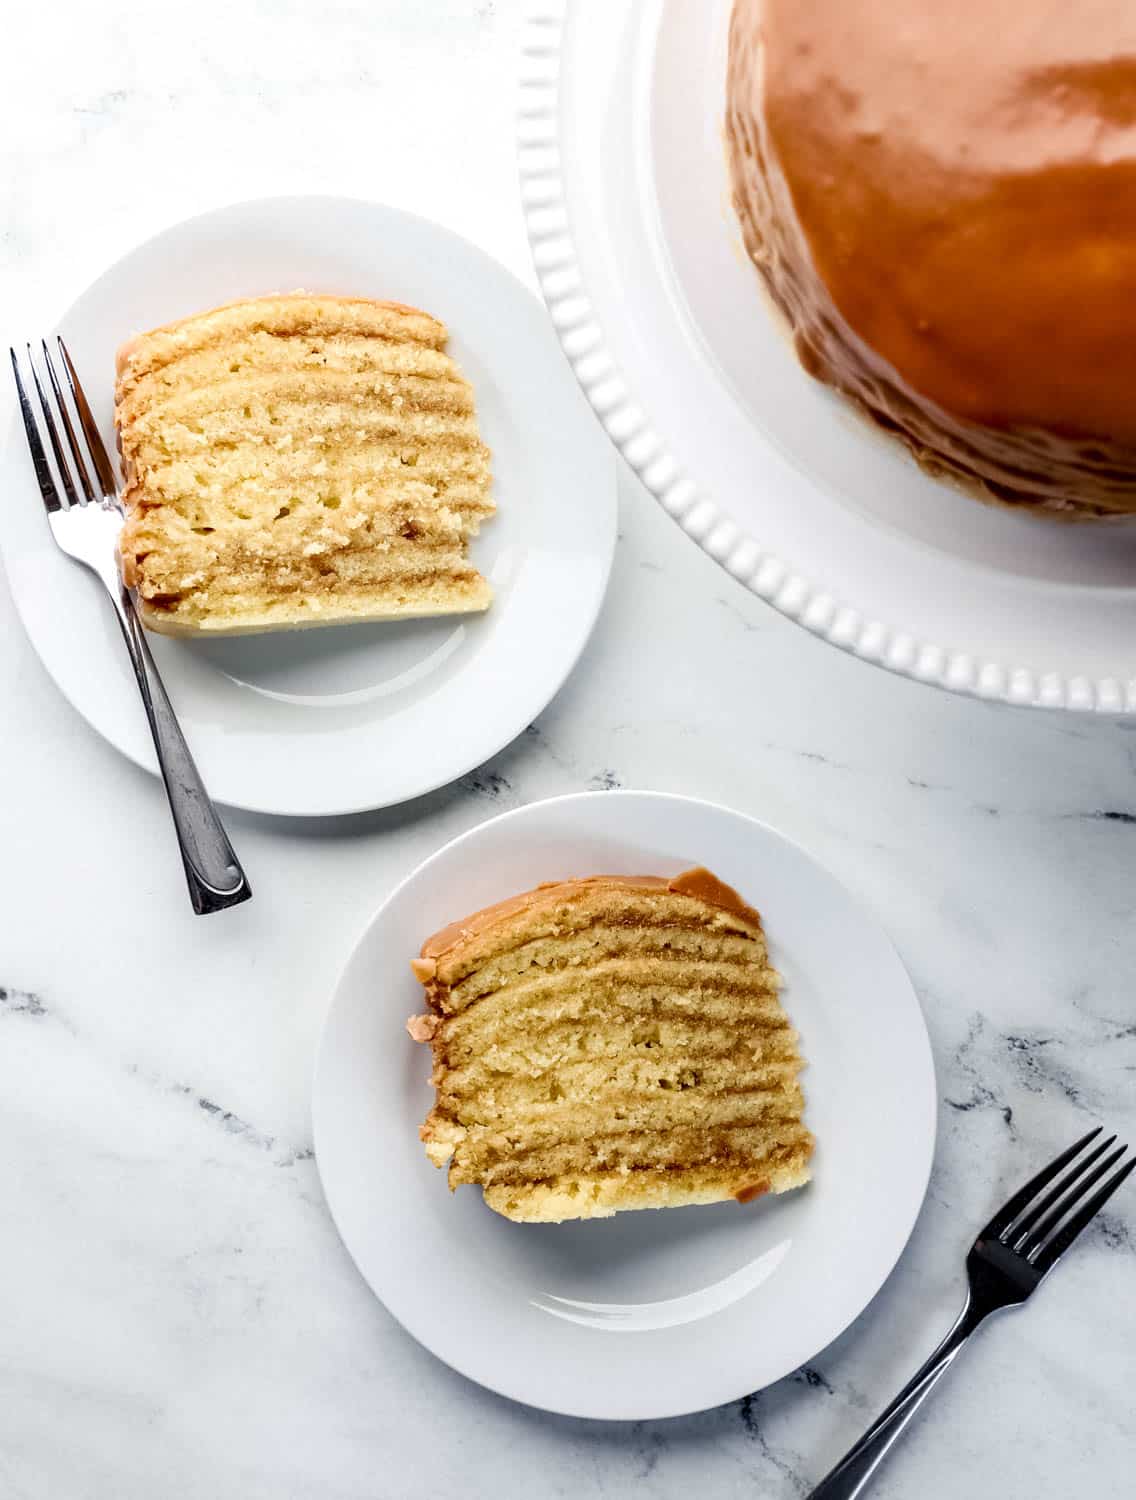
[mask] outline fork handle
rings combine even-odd
[[[977,1310],[970,1297],[952,1328],[930,1357],[861,1438],[808,1496],[806,1500],[852,1500],[862,1494],[879,1465],[968,1340],[987,1314],[985,1310]]]
[[[179,844],[193,909],[198,914],[206,914],[237,905],[251,897],[251,888],[198,771],[177,720],[139,620],[132,595],[122,584],[111,593],[145,708]]]

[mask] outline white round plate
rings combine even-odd
[[[644,481],[685,530],[742,582],[821,636],[882,666],[952,689],[1025,704],[1136,713],[1136,527],[1125,522],[1094,527],[1049,524],[988,507],[933,479],[802,371],[765,301],[732,212],[723,140],[726,31],[732,0],[631,0],[619,5],[537,0],[526,56],[519,127],[522,192],[536,267],[561,340],[598,415]]]
[[[436,788],[483,762],[521,732],[554,696],[579,656],[601,605],[616,537],[615,462],[562,357],[539,302],[484,252],[437,225],[388,207],[341,198],[295,197],[238,204],[176,225],[129,254],[85,292],[59,322],[112,453],[114,349],[130,334],[228,300],[295,288],[366,295],[419,305],[448,323],[452,351],[474,386],[483,436],[492,450],[498,512],[472,546],[473,560],[495,585],[496,601],[484,616],[369,624],[203,642],[150,638],[167,686],[210,793],[223,803],[272,814],[337,814],[390,805]],[[22,430],[14,414],[3,467],[4,513],[0,544],[16,605],[38,654],[62,691],[93,727],[133,761],[157,771],[147,726],[115,620],[95,578],[55,549],[40,504]]]
[[[331,1213],[360,1271],[394,1316],[426,1347],[467,1377],[516,1400],[568,1415],[616,1419],[662,1418],[709,1408],[764,1386],[805,1363],[847,1327],[882,1285],[908,1238],[928,1182],[935,1136],[936,1090],[927,1032],[910,982],[887,938],[837,881],[800,849],[761,823],[708,803],[654,793],[614,792],[571,796],[531,805],[483,824],[428,859],[390,896],[365,931],[338,984],[318,1054],[313,1105],[316,1157]],[[452,919],[547,880],[599,872],[669,874],[704,863],[760,907],[784,988],[783,1002],[802,1037],[807,1120],[817,1139],[813,1183],[796,1192],[755,1202],[624,1213],[611,1219],[555,1225],[517,1225],[489,1211],[475,1187],[449,1193],[445,1175],[428,1163],[416,1131],[432,1103],[429,1052],[406,1037],[403,1021],[423,1004],[408,964],[425,937]]]

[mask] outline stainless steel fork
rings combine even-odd
[[[148,720],[175,827],[194,911],[204,915],[248,900],[252,890],[202,782],[173,711],[138,618],[132,593],[121,582],[115,550],[123,516],[114,471],[64,342],[56,340],[72,404],[86,445],[79,440],[48,343],[41,340],[43,364],[52,396],[48,398],[28,344],[27,361],[55,465],[49,463],[15,350],[9,351],[33,466],[53,537],[63,551],[95,573],[108,592],[125,640]]]
[[[1098,1187],[1099,1182],[1129,1150],[1112,1136],[1082,1156],[1083,1150],[1101,1134],[1098,1126],[1049,1164],[1008,1200],[979,1234],[967,1258],[968,1295],[963,1310],[944,1340],[893,1402],[810,1495],[807,1500],[851,1500],[862,1493],[876,1469],[975,1330],[995,1311],[1023,1303],[1136,1166],[1136,1156],[1131,1157]],[[1055,1181],[1071,1162],[1070,1170]]]

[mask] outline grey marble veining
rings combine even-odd
[[[950,698],[847,659],[776,616],[703,557],[629,479],[611,593],[591,645],[558,699],[511,747],[452,787],[401,809],[330,822],[233,816],[233,833],[256,881],[257,900],[206,931],[188,912],[158,787],[94,738],[47,681],[0,586],[0,786],[0,1495],[17,1500],[142,1500],[513,1496],[794,1497],[805,1493],[937,1340],[961,1300],[961,1257],[973,1230],[1034,1165],[1096,1120],[1136,1133],[1135,731],[1122,725],[1020,712]],[[307,1107],[311,1061],[334,975],[375,905],[415,862],[492,813],[555,793],[623,786],[687,792],[760,816],[813,850],[886,925],[913,975],[931,1031],[938,1073],[939,1141],[929,1194],[906,1254],[875,1302],[841,1338],[788,1380],[717,1411],[669,1423],[603,1425],[556,1418],[486,1395],[416,1347],[368,1292],[335,1235],[318,1188]],[[510,123],[518,3],[339,0],[324,7],[204,0],[192,12],[112,0],[95,9],[69,3],[21,15],[4,57],[0,306],[12,337],[37,332],[104,263],[162,224],[220,202],[275,191],[342,191],[388,199],[452,224],[531,280],[515,196]],[[959,1494],[1128,1500],[1134,1447],[1136,1203],[1118,1198],[1027,1311],[988,1328],[879,1478],[880,1499],[956,1500]],[[52,59],[52,88],[36,81],[43,58]],[[84,232],[62,232],[66,204]],[[411,107],[428,87],[434,111]]]

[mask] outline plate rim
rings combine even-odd
[[[581,7],[578,0],[529,0],[520,54],[516,147],[521,206],[537,279],[565,354],[602,427],[655,499],[701,548],[744,586],[810,632],[846,652],[898,675],[960,695],[1019,706],[1136,717],[1136,679],[1042,670],[922,639],[833,594],[786,558],[768,550],[716,503],[684,468],[611,350],[609,339],[593,307],[576,244],[573,217],[560,162],[571,146],[564,134],[561,110],[562,42],[568,16]],[[661,5],[637,0],[639,12],[661,15]]]
[[[610,490],[606,512],[606,540],[599,583],[587,622],[580,630],[574,649],[565,658],[558,676],[548,678],[535,706],[509,718],[508,730],[472,762],[435,780],[430,778],[414,791],[376,797],[374,793],[334,801],[324,799],[319,806],[280,806],[279,795],[263,801],[246,794],[236,797],[208,789],[219,806],[270,818],[347,817],[401,806],[435,793],[476,770],[517,740],[530,722],[556,698],[578,664],[600,618],[610,582],[618,536],[618,474],[614,460],[610,462]],[[297,205],[330,204],[379,209],[451,240],[474,258],[488,263],[528,302],[539,308],[541,300],[510,268],[471,239],[446,224],[400,206],[356,193],[271,193],[223,202],[164,224],[105,263],[82,287],[73,288],[66,306],[52,323],[52,330],[63,328],[75,308],[100,281],[131,257],[147,249],[166,236],[213,218],[249,209],[287,208],[293,212]],[[91,719],[55,671],[27,621],[7,557],[7,547],[0,532],[0,570],[22,630],[42,668],[72,710],[103,741],[132,764],[156,778],[161,773],[148,736],[139,741],[138,751],[130,740],[113,738],[108,727]],[[14,405],[2,457],[21,453],[25,437]]]
[[[588,1421],[670,1420],[709,1411],[789,1377],[791,1369],[764,1386],[750,1387],[706,1404],[674,1403],[629,1414],[623,1412],[611,1414],[561,1404],[549,1406],[472,1371],[464,1359],[442,1352],[420,1332],[416,1319],[407,1320],[389,1306],[367,1275],[344,1230],[320,1163],[323,1110],[320,1080],[334,1016],[346,978],[369,934],[387,909],[412,881],[460,846],[479,837],[489,828],[556,805],[614,799],[684,804],[744,822],[788,846],[835,884],[854,911],[884,941],[908,987],[927,1074],[925,1157],[919,1168],[920,1184],[908,1222],[898,1237],[894,1254],[883,1267],[862,1304],[804,1362],[817,1358],[864,1315],[892,1276],[910,1240],[927,1199],[938,1142],[938,1074],[930,1034],[913,980],[887,929],[841,879],[805,845],[756,816],[705,798],[644,788],[623,788],[564,793],[530,802],[489,817],[449,839],[393,884],[360,928],[336,975],[314,1053],[310,1077],[313,1156],[324,1202],[342,1246],[365,1285],[391,1318],[422,1348],[454,1372],[494,1394],[532,1409]]]

